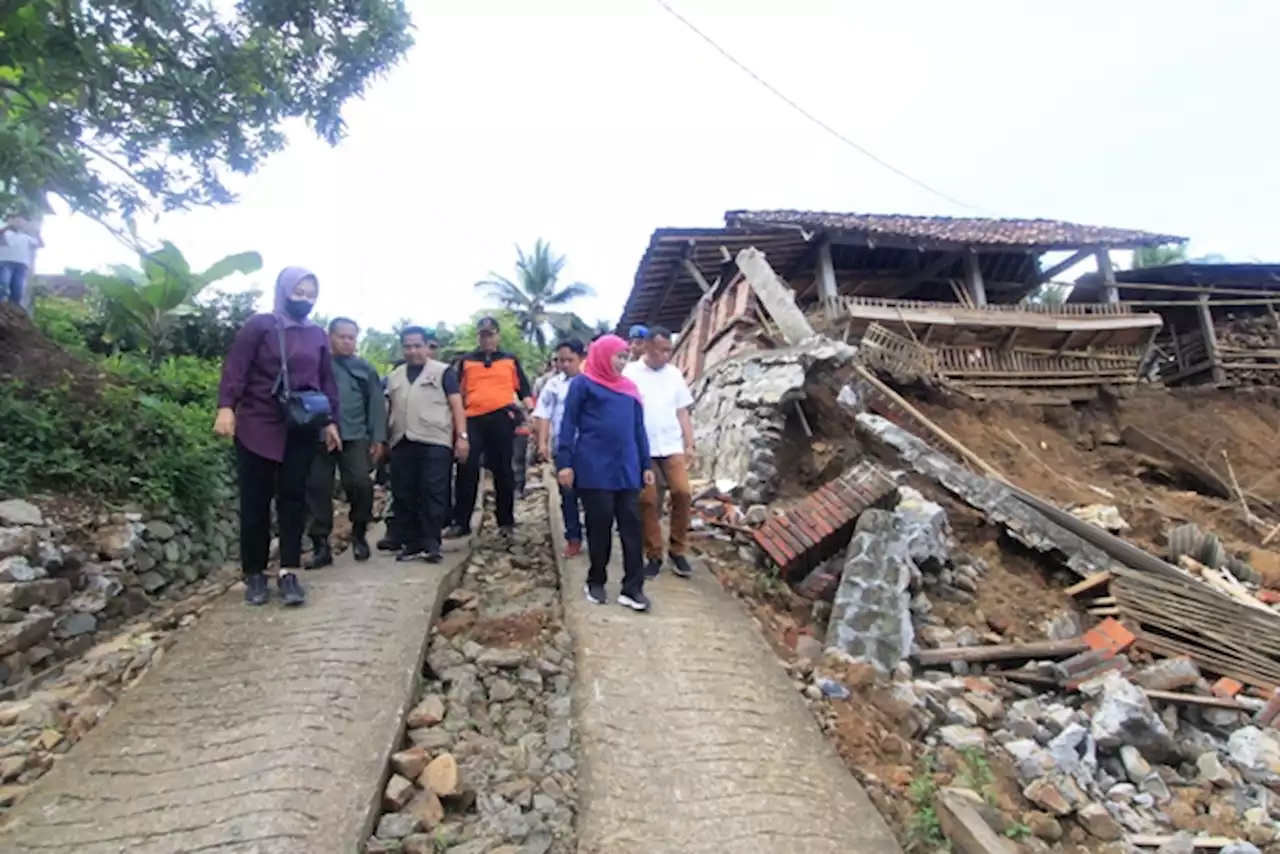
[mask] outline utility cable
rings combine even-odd
[[[966,203],[933,187],[891,164],[848,137],[804,108],[731,54],[713,39],[663,0],[654,0],[657,4],[706,42],[726,59],[779,99],[826,132],[883,168],[936,196],[960,207],[991,215],[990,211]]]

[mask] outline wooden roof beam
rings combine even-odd
[[[1067,258],[1037,274],[1032,284],[1037,286],[1050,281],[1093,255],[1095,250],[1091,249],[1083,249],[1076,252]]]

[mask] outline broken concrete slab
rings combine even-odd
[[[1102,550],[1062,527],[1022,501],[1003,483],[971,472],[961,464],[935,450],[920,439],[883,417],[868,413],[855,415],[856,428],[872,443],[887,450],[915,471],[930,478],[968,504],[983,512],[988,518],[1004,526],[1011,537],[1036,551],[1055,556],[1059,561],[1082,577],[1109,569],[1113,562]]]

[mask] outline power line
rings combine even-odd
[[[663,0],[654,0],[657,4],[706,42],[726,59],[774,95],[810,121],[834,137],[885,169],[914,184],[932,194],[963,208],[989,214],[986,210],[966,203],[935,188],[889,163],[828,124],[807,110],[767,81],[749,67],[735,57],[708,35]]]

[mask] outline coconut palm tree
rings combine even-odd
[[[582,283],[559,284],[559,278],[566,264],[565,256],[555,254],[547,241],[538,238],[531,252],[527,253],[518,246],[514,280],[491,272],[488,278],[475,283],[475,287],[497,300],[501,306],[514,314],[524,337],[542,349],[546,348],[549,328],[568,326],[566,306],[575,300],[594,295],[594,289]]]

